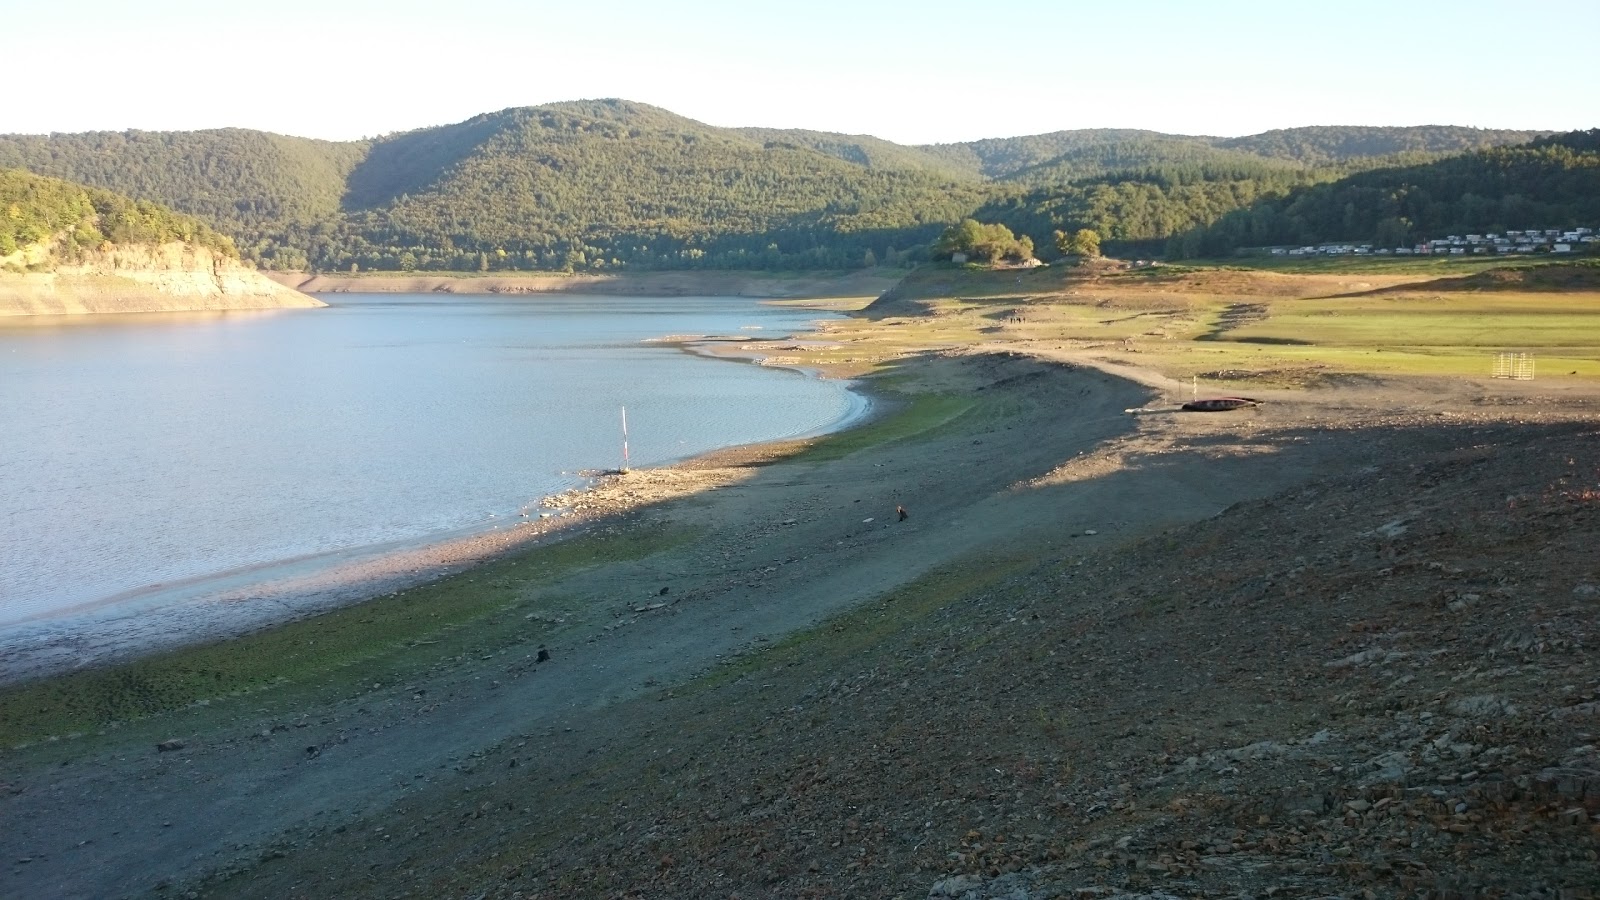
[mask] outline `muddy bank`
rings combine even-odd
[[[877,269],[842,272],[775,274],[756,272],[661,272],[609,275],[512,274],[468,275],[425,273],[385,273],[346,275],[287,272],[266,273],[275,282],[308,293],[405,293],[516,294],[564,293],[634,296],[733,296],[772,299],[875,297],[889,289],[905,274],[901,269]]]

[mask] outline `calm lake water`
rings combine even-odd
[[[536,499],[582,482],[577,471],[621,465],[619,408],[627,406],[632,463],[645,467],[732,445],[819,433],[838,427],[863,411],[864,401],[845,385],[789,370],[704,358],[647,340],[668,335],[728,335],[763,339],[793,333],[828,314],[730,298],[630,298],[555,296],[521,299],[419,295],[331,295],[327,309],[0,322],[0,628],[156,585],[317,554],[439,535],[508,520]]]

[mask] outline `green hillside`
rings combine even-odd
[[[36,245],[51,245],[49,258],[70,258],[81,251],[130,244],[159,244],[177,241],[207,247],[231,257],[239,256],[231,240],[197,220],[148,201],[134,200],[111,192],[20,170],[0,168],[0,257],[7,257]],[[12,268],[20,268],[23,263],[13,261]]]
[[[918,148],[927,154],[985,179],[1002,179],[1026,170],[1046,165],[1064,156],[1088,147],[1163,138],[1168,136],[1151,131],[1111,129],[1084,129],[1018,137],[987,139],[962,143],[927,145]]]
[[[337,218],[350,170],[368,152],[366,142],[339,143],[289,137],[239,128],[188,132],[100,132],[38,136],[0,136],[0,167],[19,168],[157,202],[197,217],[238,239],[247,256],[272,263],[280,250],[300,244],[311,225]],[[281,261],[291,265],[304,259],[296,252]]]
[[[1549,132],[1479,129],[1451,126],[1383,127],[1340,126],[1312,126],[1282,130],[1275,130],[1252,136],[1212,140],[1215,146],[1271,158],[1296,161],[1309,165],[1338,165],[1364,158],[1393,156],[1399,154],[1455,154],[1497,146],[1524,143],[1550,134]]]
[[[1166,173],[1169,180],[1196,181],[1231,181],[1272,178],[1285,172],[1302,172],[1305,167],[1297,163],[1213,147],[1193,140],[1167,137],[1154,137],[1086,144],[1043,163],[1015,171],[1005,176],[1006,180],[1029,186],[1065,185],[1104,178],[1108,175],[1145,172]]]
[[[742,268],[765,265],[839,268],[860,265],[868,250],[883,254],[882,234],[906,235],[908,241],[925,244],[939,224],[980,203],[981,189],[924,170],[865,166],[792,143],[756,140],[735,132],[711,127],[650,107],[618,101],[599,101],[503,111],[451,127],[472,140],[444,142],[434,130],[379,141],[353,179],[346,247],[351,263],[407,268],[540,268],[701,265]],[[408,165],[375,168],[389,153]]]
[[[1600,133],[1599,129],[1541,138],[1526,145],[1490,148],[1415,166],[1371,170],[1329,183],[1304,187],[1262,199],[1219,217],[1213,224],[1195,229],[1174,241],[1168,255],[1187,257],[1222,257],[1242,247],[1360,240],[1393,247],[1448,234],[1500,232],[1509,229],[1569,227],[1600,224]]]
[[[1542,132],[1474,129],[1450,126],[1387,127],[1319,126],[1280,130],[1239,138],[1169,135],[1151,131],[1118,129],[1087,129],[941,145],[924,145],[914,149],[971,175],[994,180],[1015,179],[1031,184],[1066,183],[1136,169],[1195,165],[1300,167],[1345,166],[1364,160],[1409,153],[1434,155],[1461,152],[1506,144],[1523,143],[1546,134]]]
[[[764,145],[786,145],[813,150],[866,168],[924,171],[955,181],[984,181],[984,177],[975,167],[928,152],[927,148],[901,145],[867,135],[850,135],[794,129],[738,128],[731,131]]]
[[[237,129],[167,133],[133,132],[0,137],[0,164],[82,182],[168,205],[236,237],[244,255],[272,268],[463,270],[661,268],[836,268],[915,260],[945,225],[969,216],[1001,221],[1045,249],[1055,228],[1092,227],[1114,242],[1161,242],[1268,196],[1350,174],[1357,167],[1395,164],[1394,153],[1440,154],[1528,136],[1524,133],[1426,127],[1411,129],[1331,128],[1296,129],[1237,139],[1178,136],[1138,130],[1091,129],[945,145],[903,146],[874,137],[799,130],[712,127],[654,107],[621,100],[594,100],[501,110],[458,123],[357,142],[324,142]]]

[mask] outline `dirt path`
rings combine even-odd
[[[148,743],[80,753],[67,741],[49,766],[7,773],[0,794],[0,896],[70,897],[138,895],[228,869],[307,851],[307,834],[335,834],[360,822],[403,822],[401,810],[483,785],[485,754],[506,747],[553,780],[579,772],[615,727],[601,711],[669,686],[961,559],[1085,541],[1118,542],[1163,526],[1206,518],[1241,500],[1262,497],[1311,478],[1364,466],[1367,452],[1353,424],[1391,414],[1384,404],[1406,396],[1420,403],[1408,416],[1478,397],[1479,386],[1456,387],[1453,395],[1363,387],[1346,394],[1305,395],[1252,412],[1226,416],[1127,415],[1125,410],[1162,400],[1125,379],[1003,353],[933,357],[917,363],[919,381],[985,398],[972,413],[915,439],[888,443],[821,464],[766,462],[715,477],[720,489],[627,513],[628,524],[677,523],[705,529],[691,545],[643,560],[593,568],[571,578],[560,589],[604,614],[566,635],[543,666],[503,656],[473,659],[415,682],[376,686],[362,697],[280,720],[262,719],[242,700],[224,728],[170,735],[185,742],[181,750],[161,753]],[[613,488],[653,497],[648,474]],[[1337,418],[1341,428],[1321,441],[1307,437]],[[894,520],[897,504],[911,512],[907,522]]]

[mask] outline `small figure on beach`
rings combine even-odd
[[[897,505],[896,511],[897,513],[898,521],[904,521],[908,519],[909,515],[905,508],[903,506]]]

